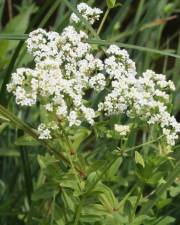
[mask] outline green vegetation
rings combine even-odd
[[[179,28],[180,16],[180,0],[142,0],[136,1],[130,0],[84,1],[90,6],[100,8],[104,13],[100,20],[92,26],[76,9],[76,5],[81,2],[74,0],[49,0],[39,1],[29,0],[15,1],[9,0],[0,2],[0,104],[0,224],[5,225],[88,225],[176,225],[180,225],[180,141],[176,140],[176,145],[172,146],[167,145],[161,132],[156,125],[149,126],[138,117],[135,122],[122,115],[118,115],[109,117],[103,116],[98,119],[93,127],[84,122],[82,126],[68,127],[67,122],[58,122],[62,129],[53,140],[39,139],[39,135],[36,129],[40,123],[55,118],[48,116],[40,102],[30,107],[21,107],[17,104],[12,94],[7,92],[7,85],[16,69],[21,67],[34,68],[34,59],[27,51],[25,42],[30,32],[38,28],[55,31],[59,33],[68,25],[69,18],[72,12],[76,14],[84,25],[89,35],[87,42],[93,46],[93,50],[99,49],[97,57],[105,57],[104,52],[112,43],[127,50],[131,58],[136,64],[138,75],[143,73],[146,69],[151,69],[160,74],[166,74],[167,80],[172,80],[175,84],[176,90],[170,97],[173,103],[168,105],[168,111],[180,120],[180,32]],[[125,138],[121,138],[114,130],[114,125],[122,122],[133,124],[132,128]],[[98,95],[93,92],[87,92],[87,100],[95,108],[104,95],[104,91]]]

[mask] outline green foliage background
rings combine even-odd
[[[120,119],[116,117],[98,124],[93,130],[82,128],[78,130],[65,130],[71,146],[77,154],[72,153],[71,159],[79,173],[74,172],[74,167],[68,170],[62,158],[67,155],[66,151],[69,147],[65,137],[52,145],[46,142],[38,141],[37,134],[34,128],[39,120],[39,115],[44,113],[36,107],[29,109],[18,108],[13,98],[7,94],[6,87],[12,72],[17,68],[23,66],[32,66],[32,58],[27,54],[24,42],[27,33],[36,28],[40,27],[61,32],[68,22],[69,17],[78,1],[56,0],[35,1],[31,0],[13,1],[6,1],[0,0],[0,81],[1,85],[0,100],[0,224],[5,225],[37,224],[46,225],[80,224],[103,225],[123,224],[140,225],[157,225],[180,224],[180,162],[179,143],[171,149],[164,145],[158,137],[153,128],[149,130],[143,126],[135,130],[128,139],[128,149],[117,149],[119,143],[112,134],[108,134],[105,125],[109,124],[109,128]],[[176,86],[176,91],[173,97],[172,113],[178,118],[180,107],[180,32],[179,28],[180,18],[180,0],[127,0],[115,1],[107,1],[91,1],[85,1],[91,5],[99,7],[105,11],[107,10],[107,4],[111,8],[105,23],[97,38],[98,23],[94,30],[86,24],[91,33],[90,42],[96,44],[107,45],[115,42],[127,49],[131,57],[137,64],[138,73],[150,68],[160,73],[167,74],[167,78],[173,80]],[[58,151],[54,152],[54,145],[58,146]],[[85,187],[85,193],[81,192],[81,187]],[[79,180],[80,189],[75,180]],[[97,104],[93,98],[93,104]],[[53,151],[53,155],[48,154]]]

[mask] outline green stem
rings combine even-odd
[[[119,211],[121,207],[123,207],[124,204],[129,197],[134,191],[138,186],[137,182],[131,189],[120,202],[118,205],[117,210]]]
[[[137,199],[134,207],[130,216],[129,221],[130,223],[134,221],[133,220],[135,216],[137,207],[138,207],[139,202],[141,198],[142,193],[144,188],[144,184],[139,185],[141,186],[141,190],[139,192],[137,196]]]
[[[5,108],[1,105],[0,106],[0,114],[4,116],[4,117],[8,119],[15,124],[15,125],[18,129],[23,130],[23,131],[31,136],[46,147],[51,153],[54,153],[62,160],[66,163],[69,164],[69,160],[61,153],[52,148],[52,147],[47,141],[41,140],[40,141],[39,136],[36,130],[32,129],[29,125],[19,119],[14,115],[11,113]]]
[[[103,27],[108,15],[110,11],[110,9],[108,8],[105,13],[103,18],[98,29],[97,34],[98,35],[99,35]]]
[[[84,24],[84,26],[85,24],[87,28],[91,33],[91,34],[97,38],[98,39],[100,39],[96,32],[93,28],[89,22],[89,21],[86,20],[79,12],[72,4],[73,3],[71,3],[67,0],[62,0],[70,10],[74,12]]]
[[[70,155],[66,148],[65,149],[65,150],[67,154],[70,164],[76,178],[76,180],[80,190],[81,190],[81,183],[76,170]]]
[[[84,196],[88,196],[91,191],[93,190],[96,185],[106,173],[109,169],[114,163],[117,159],[117,157],[116,157],[112,159],[109,164],[106,165],[108,166],[105,166],[101,173],[98,177],[92,184],[89,188],[85,193]]]
[[[148,145],[158,141],[159,140],[163,137],[165,136],[163,135],[159,136],[159,137],[155,139],[144,143],[136,146],[134,147],[129,148],[126,150],[125,151],[125,152],[129,152],[129,151],[137,149],[146,145]]]

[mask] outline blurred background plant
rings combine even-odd
[[[5,0],[0,1],[0,29],[3,36],[7,35],[6,39],[0,37],[0,81],[1,85],[0,98],[1,104],[14,114],[15,118],[5,113],[1,109],[0,125],[0,224],[4,225],[27,224],[63,224],[61,217],[68,211],[73,211],[75,206],[73,200],[69,198],[71,194],[68,188],[72,188],[74,176],[67,182],[58,170],[53,158],[46,154],[46,148],[16,127],[22,128],[21,121],[25,121],[33,127],[39,119],[39,112],[36,107],[23,110],[17,107],[13,99],[7,94],[6,85],[9,81],[12,72],[17,68],[23,66],[33,67],[32,59],[26,50],[24,43],[24,38],[22,34],[27,33],[39,27],[59,32],[66,26],[73,7],[80,1],[50,0]],[[120,221],[124,224],[138,225],[143,224],[151,224],[164,225],[180,223],[180,171],[179,167],[180,162],[179,143],[173,148],[173,152],[167,147],[152,143],[140,147],[140,153],[135,151],[135,155],[131,152],[119,159],[105,172],[102,168],[105,157],[109,159],[113,158],[117,144],[108,139],[106,142],[103,138],[104,132],[103,123],[96,127],[96,137],[102,137],[95,139],[84,128],[74,135],[72,130],[72,138],[80,140],[75,144],[79,152],[88,160],[98,160],[89,170],[93,171],[96,169],[103,173],[103,181],[107,186],[103,185],[95,192],[103,192],[100,198],[101,209],[90,207],[92,199],[86,198],[87,207],[84,211],[79,224],[87,224],[87,220],[92,224],[116,224]],[[104,24],[99,31],[97,22],[95,27],[100,33],[100,38],[109,42],[125,43],[130,56],[137,64],[137,69],[139,73],[151,68],[157,72],[166,74],[168,79],[174,80],[176,87],[176,91],[173,97],[173,104],[172,111],[178,120],[180,116],[180,31],[179,27],[180,21],[180,0],[174,0],[135,0],[116,1],[117,5],[111,9],[107,9],[115,1],[89,1],[85,1],[90,5],[101,8],[108,15]],[[131,134],[128,141],[128,148],[147,142],[156,136],[153,130],[148,130],[143,128]],[[24,125],[23,130],[36,138],[34,131]],[[122,218],[113,216],[117,210],[122,210],[125,216]],[[45,181],[47,176],[54,177],[53,181],[49,180],[49,186]],[[64,187],[56,187],[56,181],[64,183]],[[86,163],[81,159],[80,169],[84,167]],[[16,34],[16,41],[8,34]],[[176,54],[173,58],[165,53]],[[140,46],[150,48],[145,51]],[[161,50],[161,54],[154,53],[157,50]],[[115,202],[115,195],[120,202]],[[64,221],[68,221],[72,218],[67,217]],[[108,214],[107,221],[103,218]],[[118,204],[118,209],[112,208]],[[74,224],[78,224],[76,217]],[[96,218],[101,218],[101,222]],[[114,193],[108,187],[112,189]]]

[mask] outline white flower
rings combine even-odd
[[[115,131],[119,133],[120,136],[126,136],[130,131],[130,126],[128,125],[123,125],[115,124],[114,127]]]
[[[77,9],[82,16],[92,24],[97,20],[99,20],[100,16],[103,12],[98,8],[92,8],[85,3],[81,3],[77,5]],[[73,12],[70,18],[70,22],[72,22],[76,23],[80,22],[80,20],[78,16],[74,13]]]
[[[62,105],[57,107],[56,114],[58,116],[62,117],[66,117],[67,115],[67,106],[65,103],[63,104]]]
[[[55,58],[56,57],[58,53],[57,44],[59,38],[59,34],[55,32],[47,32],[44,30],[40,28],[36,30],[31,32],[29,35],[29,37],[26,42],[27,44],[28,51],[34,56],[36,61],[38,62],[48,57],[53,58]]]
[[[16,72],[12,74],[11,83],[8,84],[7,87],[8,92],[12,92],[15,95],[16,99],[16,103],[22,106],[31,106],[35,104],[37,100],[37,92],[38,84],[37,75],[36,71],[30,69],[22,68],[21,68],[16,70]]]
[[[68,118],[69,122],[69,125],[70,127],[74,125],[79,126],[81,123],[80,119],[79,121],[78,118],[77,113],[75,111],[71,111],[69,114]]]
[[[81,106],[81,109],[83,114],[85,118],[88,122],[89,124],[93,125],[94,124],[95,112],[92,108],[88,108],[84,106]]]
[[[93,77],[92,77],[89,79],[89,83],[90,87],[91,87],[98,91],[101,91],[105,88],[106,82],[104,74],[100,73],[98,73],[98,74]]]
[[[168,85],[171,91],[175,91],[175,87],[174,83],[170,80],[168,81]]]
[[[45,109],[49,112],[52,112],[53,111],[53,107],[52,103],[49,103],[45,105]]]
[[[45,124],[41,123],[38,127],[39,139],[40,139],[44,140],[42,139],[46,140],[47,139],[51,139],[52,138],[50,129],[47,128]]]

